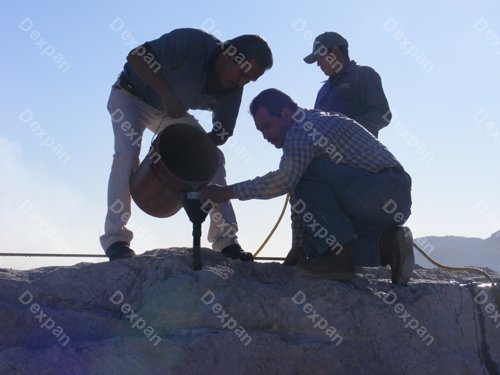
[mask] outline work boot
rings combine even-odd
[[[392,283],[398,285],[407,285],[411,277],[415,263],[413,249],[413,238],[410,229],[406,227],[394,227],[386,230],[382,235],[379,241],[379,250],[381,261],[384,266],[389,265],[391,268],[391,273]]]
[[[301,271],[307,275],[343,281],[349,281],[352,277],[354,269],[354,240],[343,245],[342,249],[334,251],[331,248],[324,253],[314,258],[306,258],[299,261],[298,266]]]
[[[238,244],[233,244],[226,247],[221,251],[224,256],[233,259],[238,259],[242,261],[252,261],[254,260],[253,255],[249,252],[244,252],[240,245]]]
[[[128,243],[124,241],[118,241],[109,246],[107,250],[106,249],[106,254],[108,257],[110,261],[111,261],[124,258],[130,258],[135,256],[136,255],[134,251],[130,248]]]

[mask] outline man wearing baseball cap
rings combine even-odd
[[[339,112],[355,120],[377,138],[379,130],[388,125],[392,117],[387,100],[382,87],[381,79],[377,72],[371,67],[358,65],[354,60],[350,60],[348,52],[348,42],[343,36],[335,32],[326,32],[316,37],[314,41],[312,53],[305,57],[304,61],[309,64],[316,63],[329,78],[320,89],[317,96],[314,108],[329,112]]]

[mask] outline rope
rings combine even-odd
[[[498,284],[488,273],[481,269],[474,267],[453,267],[444,265],[436,261],[428,255],[415,243],[412,245],[432,264],[443,270],[451,272],[470,272],[479,273],[489,280],[491,284],[492,292],[496,301],[497,307],[500,311],[500,292]],[[0,253],[0,256],[28,256],[51,257],[106,257],[106,255],[94,254],[60,254],[38,253]],[[274,234],[284,215],[289,199],[289,194],[287,194],[282,210],[275,224],[269,234],[254,254],[254,258],[260,253]],[[258,257],[257,260],[282,260],[285,258],[273,257]]]
[[[413,245],[429,262],[438,267],[446,271],[453,272],[470,272],[479,273],[483,275],[486,279],[490,281],[493,294],[496,301],[497,307],[500,311],[500,292],[498,284],[488,273],[481,269],[474,267],[454,267],[443,265],[436,261],[428,255],[415,243]],[[258,249],[254,254],[254,257],[259,254],[273,235],[275,231],[280,223],[284,215],[289,199],[289,194],[287,194],[282,210],[277,221],[269,234],[261,245]],[[264,260],[264,258],[256,258],[260,259]]]
[[[500,292],[498,284],[488,273],[481,269],[474,267],[454,267],[443,265],[433,259],[422,250],[417,244],[413,243],[413,245],[429,262],[442,269],[451,272],[470,272],[479,273],[483,275],[486,279],[490,280],[492,292],[496,301],[497,309],[500,310]]]
[[[102,254],[63,254],[43,253],[0,253],[0,256],[24,256],[31,257],[29,256],[44,257],[107,257],[106,255]]]
[[[261,245],[253,255],[255,257],[259,254],[273,235],[281,221],[284,215],[289,199],[289,194],[287,194],[285,200],[282,210],[277,221],[267,237],[266,238]]]
[[[107,258],[107,256],[103,254],[71,254],[39,253],[0,253],[0,256],[27,257],[77,257],[100,258]],[[283,257],[256,257],[255,259],[259,260],[268,261],[282,261],[286,259]]]

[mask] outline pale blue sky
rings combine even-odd
[[[112,132],[106,106],[109,91],[131,48],[178,27],[205,28],[224,40],[247,33],[261,34],[269,43],[274,53],[274,67],[256,82],[246,86],[234,137],[224,148],[229,182],[236,182],[263,174],[277,167],[281,152],[261,139],[248,112],[248,104],[262,89],[276,87],[288,93],[302,106],[311,108],[324,77],[318,67],[305,64],[301,59],[311,51],[313,37],[327,30],[341,32],[349,42],[351,58],[378,71],[395,117],[390,125],[381,131],[380,140],[396,155],[413,177],[413,214],[408,223],[416,237],[428,235],[458,235],[484,238],[500,229],[499,171],[500,141],[500,110],[498,103],[500,48],[500,4],[496,1],[467,2],[463,1],[385,2],[355,1],[259,2],[223,1],[199,2],[187,0],[177,3],[163,1],[55,2],[21,1],[4,5],[0,17],[3,42],[0,138],[0,159],[2,175],[0,186],[0,220],[3,252],[23,251],[101,253],[98,236],[102,234],[106,203],[106,189],[112,155]],[[183,212],[168,220],[149,217],[135,208],[130,226],[137,234],[131,246],[141,253],[154,247],[191,246],[191,226]],[[284,197],[268,201],[234,202],[240,228],[240,242],[246,250],[254,251],[270,230],[281,209]],[[289,213],[262,255],[285,256],[290,244]],[[0,258],[0,267],[25,268],[48,264],[72,264],[78,260]],[[194,112],[206,129],[212,128],[207,113]],[[145,143],[150,142],[151,134],[146,132]]]

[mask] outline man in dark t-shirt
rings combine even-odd
[[[129,247],[134,234],[126,226],[130,216],[131,199],[129,181],[134,170],[138,167],[142,136],[145,129],[157,132],[173,123],[184,123],[201,127],[195,118],[187,112],[190,108],[212,111],[213,129],[207,134],[216,146],[224,144],[233,133],[241,101],[244,85],[251,81],[256,81],[273,63],[271,50],[266,42],[258,35],[245,35],[223,42],[203,30],[185,28],[174,30],[155,40],[147,42],[130,52],[123,70],[112,88],[108,103],[108,109],[112,119],[115,152],[108,187],[108,209],[105,222],[105,232],[100,238],[101,244],[110,260],[134,256],[135,252]],[[208,238],[214,250],[222,252],[225,256],[246,261],[253,260],[252,254],[242,250],[236,237],[237,223],[231,204],[221,204],[212,209]],[[219,168],[212,183],[226,185],[223,153],[219,150]]]

